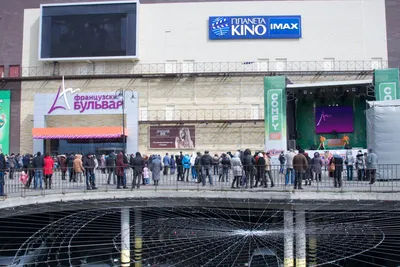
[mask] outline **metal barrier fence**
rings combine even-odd
[[[240,62],[187,62],[181,63],[177,62],[157,63],[128,63],[118,62],[120,63],[103,62],[75,64],[73,63],[65,63],[55,65],[51,64],[39,66],[21,67],[19,75],[17,76],[9,74],[8,66],[4,70],[3,76],[8,77],[39,77],[58,76],[63,75],[67,76],[71,75],[75,76],[112,75],[130,75],[139,74],[144,75],[153,74],[180,74],[201,73],[244,72],[259,73],[270,72],[294,72],[339,71],[371,71],[374,69],[382,69],[387,68],[389,62],[382,60],[348,61],[292,61],[280,60],[278,61],[262,61]]]
[[[184,177],[178,177],[178,169],[172,174],[169,168],[167,174],[163,174],[163,169],[160,173],[160,180],[156,183],[152,178],[152,172],[145,186],[141,177],[136,185],[133,181],[134,175],[132,168],[126,168],[123,184],[117,189],[117,177],[111,168],[94,170],[94,184],[90,183],[84,173],[71,177],[67,170],[64,178],[62,170],[54,170],[51,180],[51,189],[49,182],[46,190],[45,178],[37,179],[36,190],[35,187],[35,170],[26,170],[28,177],[27,186],[21,181],[22,169],[7,171],[4,177],[5,182],[4,187],[5,196],[0,197],[5,198],[58,194],[97,192],[105,192],[115,190],[206,190],[222,191],[227,190],[277,191],[288,192],[295,189],[296,174],[286,170],[280,166],[272,166],[270,171],[258,176],[257,171],[244,173],[236,179],[240,181],[233,184],[234,177],[232,169],[224,170],[217,166],[213,166],[208,169],[210,175],[203,180],[197,178],[196,173],[190,169],[186,170],[182,169]],[[302,190],[316,192],[325,192],[329,191],[342,192],[400,192],[400,165],[385,165],[381,164],[376,171],[376,178],[373,184],[369,182],[374,171],[363,171],[355,170],[347,172],[346,168],[341,172],[336,171],[337,183],[335,188],[335,179],[329,175],[329,171],[323,166],[321,176],[313,174],[313,179],[309,179],[311,175],[305,174],[301,182]],[[262,180],[267,182],[266,186],[262,184]],[[42,177],[42,171],[36,175]],[[203,167],[203,172],[208,172]]]

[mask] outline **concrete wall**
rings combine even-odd
[[[284,1],[272,2],[268,1],[238,2],[234,4],[227,2],[189,3],[177,3],[142,5],[139,10],[139,37],[138,44],[140,63],[183,62],[187,61],[204,62],[241,62],[262,60],[313,61],[322,61],[327,58],[342,61],[387,59],[386,27],[385,20],[385,6],[383,0],[347,0],[345,1],[296,1],[288,3]],[[252,40],[212,41],[208,40],[208,16],[253,15],[302,15],[302,39]],[[23,35],[23,66],[37,66],[42,64],[38,62],[39,24],[40,13],[39,9],[25,9]]]

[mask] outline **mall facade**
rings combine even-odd
[[[122,149],[125,139],[128,153],[177,153],[209,150],[216,153],[248,148],[254,150],[263,149],[265,137],[264,118],[264,76],[286,75],[288,87],[287,106],[295,111],[295,104],[301,96],[309,93],[303,88],[312,88],[321,95],[322,90],[342,90],[348,88],[362,97],[368,97],[368,86],[372,84],[373,69],[388,68],[388,38],[386,2],[382,0],[343,0],[338,1],[179,1],[172,3],[160,3],[121,1],[78,3],[72,0],[63,5],[60,1],[33,1],[23,10],[22,45],[22,60],[17,74],[10,72],[13,64],[4,63],[2,88],[7,89],[7,84],[20,84],[20,94],[12,93],[11,97],[20,98],[20,115],[11,107],[10,152],[34,152],[38,151],[55,153],[82,152],[106,153]],[[301,138],[295,123],[287,122],[288,139],[295,140]],[[16,128],[16,118],[19,119],[20,128]]]

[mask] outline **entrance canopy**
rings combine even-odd
[[[115,138],[119,138],[123,136],[124,132],[122,127],[71,127],[67,128],[33,128],[32,131],[33,139],[96,139]],[[125,136],[127,136],[127,129],[125,129]]]

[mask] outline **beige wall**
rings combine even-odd
[[[211,151],[227,151],[245,147],[256,148],[263,148],[264,133],[262,125],[252,123],[244,124],[238,124],[233,121],[240,116],[250,117],[250,112],[254,107],[263,109],[263,76],[250,77],[193,78],[156,78],[128,79],[105,79],[65,80],[65,87],[80,88],[82,92],[108,92],[113,93],[120,88],[130,89],[139,92],[139,105],[142,111],[139,117],[139,121],[145,121],[149,120],[155,123],[166,119],[167,108],[173,108],[179,116],[172,120],[191,120],[199,123],[189,123],[196,126],[197,148],[201,151],[207,149]],[[38,93],[56,93],[61,81],[55,80],[47,81],[27,81],[22,83],[21,102],[21,152],[32,152],[33,143],[31,130],[33,125],[34,95]],[[81,115],[76,117],[50,116],[46,118],[48,127],[111,126],[120,125],[121,117],[117,115],[109,115],[95,116]],[[140,126],[139,146],[141,151],[148,153],[148,124],[144,124]],[[232,120],[232,125],[210,123],[205,127],[201,120]],[[303,82],[309,82],[313,77],[298,77]],[[147,110],[148,118],[144,118],[143,110]],[[289,77],[292,81],[297,83],[296,77]],[[258,119],[262,119],[264,115],[260,113]],[[346,79],[356,79],[350,76]],[[49,108],[53,103],[48,103]]]
[[[253,105],[258,105],[261,109],[263,105],[263,77],[235,78],[186,78],[174,79],[170,78],[158,79],[101,79],[79,80],[66,80],[66,87],[80,88],[82,92],[114,92],[120,88],[126,88],[139,92],[139,107],[147,109],[149,118],[153,114],[161,114],[160,120],[165,119],[167,106],[176,110],[181,110],[181,117],[186,115],[185,119],[201,121],[201,117],[189,116],[191,110],[198,114],[211,114],[208,119],[228,119],[225,110],[239,110],[238,114],[245,110],[249,111]],[[33,126],[34,95],[38,93],[56,93],[61,81],[28,81],[22,83],[21,110],[21,125],[23,125],[21,135],[21,152],[31,152],[33,146],[31,130]],[[117,125],[121,118],[117,116],[107,116],[101,119],[95,116],[80,115],[75,117],[49,116],[46,119],[48,127],[91,126],[110,126]],[[221,141],[212,131],[219,129],[219,125],[213,130],[203,130],[199,123],[197,128],[199,148],[204,149],[209,146],[218,150],[220,149],[224,151],[233,144],[236,148],[238,141],[231,141],[234,143],[227,145],[223,144],[217,145]],[[148,145],[146,130],[147,125],[141,125],[140,130],[140,147],[144,152]],[[49,108],[53,103],[48,103]],[[214,137],[205,137],[209,135]]]
[[[89,124],[91,128],[92,127],[104,127],[121,126],[122,122],[122,115],[115,115],[106,114],[102,115],[91,115],[69,116],[56,115],[50,116],[46,116],[46,126],[50,128],[75,127],[88,127]]]

